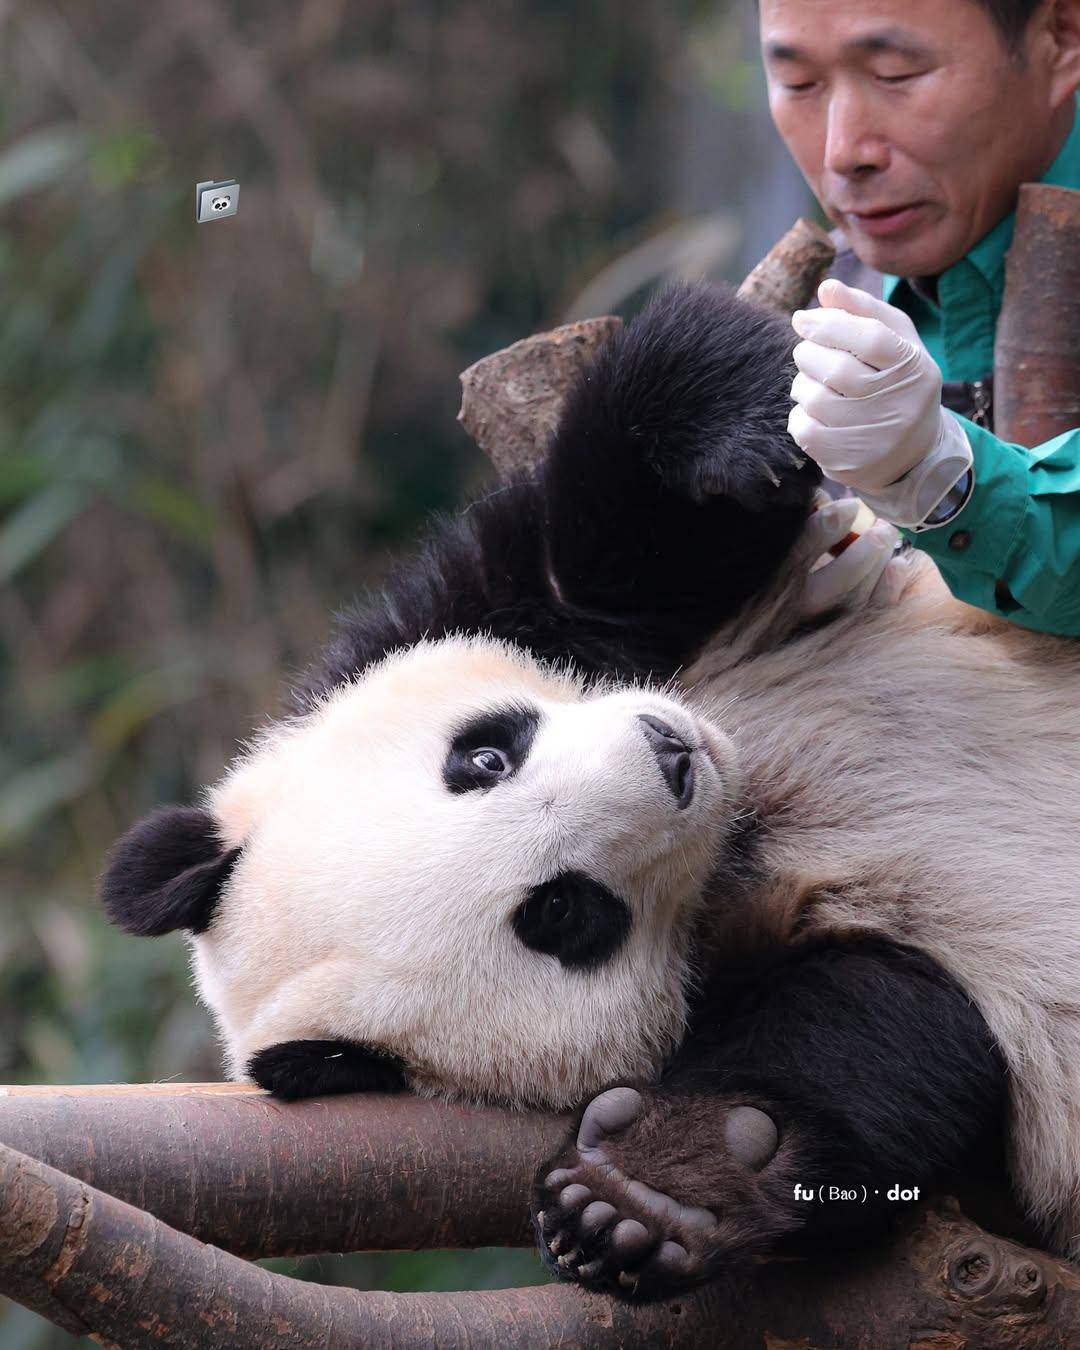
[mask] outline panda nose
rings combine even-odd
[[[664,779],[676,800],[677,809],[683,809],[691,803],[694,790],[694,781],[692,753],[688,747],[669,726],[653,716],[641,714],[638,719],[641,724],[646,738],[657,760]]]

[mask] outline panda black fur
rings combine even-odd
[[[541,475],[500,487],[437,530],[422,553],[351,614],[295,699],[296,714],[261,736],[198,807],[159,811],[118,843],[102,886],[111,917],[135,933],[189,929],[199,990],[216,1015],[231,1067],[283,1096],[394,1087],[582,1109],[572,1141],[538,1176],[534,1211],[544,1259],[564,1278],[645,1298],[678,1290],[757,1250],[802,1248],[884,1227],[903,1207],[885,1198],[892,1185],[927,1193],[994,1169],[1004,1137],[1016,1192],[1049,1245],[1080,1255],[1080,894],[1077,890],[1080,646],[1004,625],[951,599],[929,560],[910,554],[900,603],[845,608],[806,624],[800,594],[814,555],[807,520],[819,475],[786,438],[791,337],[787,324],[714,289],[668,292],[608,345],[571,399]],[[795,1187],[868,1188],[866,1205],[821,1205],[796,1198]]]

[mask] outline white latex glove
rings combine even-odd
[[[837,557],[829,557],[829,550],[840,544],[852,531],[861,504],[857,498],[846,498],[824,504],[810,516],[806,528],[807,555],[820,560],[808,576],[803,593],[803,613],[809,617],[842,604],[856,608],[870,601],[893,603],[899,594],[888,583],[887,570],[900,536],[897,530],[887,522],[878,519]]]
[[[787,427],[792,438],[833,479],[851,486],[876,514],[899,525],[919,526],[972,465],[973,456],[960,423],[940,407],[941,373],[921,342],[910,318],[897,308],[833,279],[819,287],[820,310],[796,311],[791,324],[802,339],[793,352],[798,371],[790,392],[795,403]]]

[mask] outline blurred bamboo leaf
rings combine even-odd
[[[47,469],[38,457],[27,454],[0,455],[0,507],[18,501],[36,492],[48,482],[49,476]]]
[[[212,542],[216,526],[216,510],[212,505],[181,486],[161,478],[146,478],[134,484],[130,496],[131,504],[151,519],[156,521],[184,540],[206,550]]]
[[[115,131],[96,142],[89,153],[89,165],[92,178],[100,187],[107,188],[122,186],[139,179],[158,177],[167,172],[168,152],[166,144],[154,131],[142,126],[134,126]]]
[[[167,708],[196,697],[203,691],[204,665],[194,654],[176,664],[142,673],[113,694],[89,722],[88,730],[92,743],[111,753],[126,742],[150,720]]]
[[[96,780],[99,772],[99,757],[90,746],[82,746],[72,752],[32,766],[10,777],[0,792],[0,847],[8,846],[25,837],[41,820],[59,807],[76,799]]]
[[[81,486],[71,483],[59,483],[47,488],[8,516],[0,527],[0,582],[8,582],[52,543],[87,505],[87,493]]]
[[[27,134],[0,154],[0,208],[24,195],[64,180],[76,166],[85,161],[88,137],[74,122],[41,128]]]

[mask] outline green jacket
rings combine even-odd
[[[1080,637],[1080,428],[1070,430],[1031,450],[1001,440],[986,429],[961,418],[974,453],[974,491],[962,511],[946,526],[909,535],[913,543],[934,558],[953,593],[964,601],[1034,630]],[[901,278],[885,276],[883,297],[909,314],[946,380],[976,381],[992,371],[996,323],[1003,295],[1005,256],[1013,236],[1014,216],[1010,214],[938,280],[938,304],[932,304]],[[1080,190],[1080,119],[1077,115],[1068,141],[1041,181]]]

